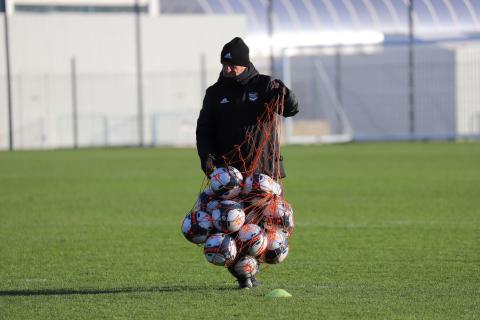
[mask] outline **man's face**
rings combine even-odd
[[[233,65],[229,64],[222,64],[222,70],[223,76],[228,78],[235,77],[239,75],[245,71],[246,67],[242,66]]]

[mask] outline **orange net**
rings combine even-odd
[[[281,116],[283,112],[284,98],[281,94],[265,105],[265,111],[257,119],[257,124],[245,132],[245,139],[228,153],[221,156],[217,161],[222,164],[222,168],[218,168],[202,183],[200,195],[191,211],[183,221],[182,230],[188,240],[204,246],[204,253],[209,261],[217,265],[222,265],[252,274],[252,265],[242,264],[238,269],[236,263],[246,255],[270,264],[282,262],[288,254],[290,237],[293,230],[293,212],[290,204],[286,201],[281,179],[283,175],[283,168],[281,164],[280,141],[282,127]],[[210,230],[207,221],[202,225],[198,220],[209,220],[209,216],[212,222]],[[229,238],[234,240],[235,248],[229,243]],[[210,236],[220,233],[228,236]]]
[[[244,141],[237,145],[228,153],[221,156],[219,161],[227,166],[233,166],[240,170],[245,177],[251,176],[254,172],[261,171],[261,167],[268,166],[272,168],[272,178],[278,180],[281,176],[280,168],[279,164],[280,160],[279,139],[281,135],[281,122],[279,114],[283,114],[283,108],[284,96],[277,96],[269,103],[265,105],[265,111],[257,120],[255,128],[246,131]]]

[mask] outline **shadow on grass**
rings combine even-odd
[[[164,286],[162,287],[153,287],[147,288],[143,287],[102,289],[42,289],[8,290],[0,291],[0,296],[42,296],[65,295],[88,295],[109,294],[132,293],[147,293],[170,292],[174,293],[177,292],[186,292],[190,291],[194,292],[211,291],[224,291],[237,290],[235,286],[223,287],[191,286]]]

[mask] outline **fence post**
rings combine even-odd
[[[76,150],[78,147],[78,114],[77,91],[77,83],[76,62],[76,58],[72,56],[71,61],[71,77],[72,111],[72,118],[73,140],[73,146]]]
[[[342,49],[341,45],[336,46],[335,59],[335,89],[338,102],[340,106],[343,106],[342,97],[342,89],[343,91],[342,84]],[[336,123],[335,124],[334,133],[343,133],[344,129],[340,114],[337,112],[335,112],[335,119]]]
[[[157,145],[157,114],[153,113],[151,114],[150,115],[150,121],[151,139],[151,146],[153,147]]]
[[[107,147],[109,143],[109,125],[108,116],[104,115],[103,118],[103,133],[104,143],[104,147]]]
[[[11,86],[10,54],[9,45],[9,25],[8,20],[7,5],[6,1],[0,1],[0,12],[3,11],[4,15],[4,22],[5,44],[5,51],[6,67],[7,101],[8,112],[9,140],[9,150],[13,151],[14,146],[13,133],[12,96],[11,98],[12,93]]]
[[[202,52],[200,56],[200,75],[201,97],[202,99],[205,92],[207,84],[207,78],[206,61],[206,57],[205,53]]]
[[[410,139],[414,141],[415,131],[415,73],[414,38],[414,29],[413,12],[414,0],[409,0],[408,5],[408,25],[409,35],[408,58],[408,73],[409,95],[409,127]]]
[[[139,146],[142,147],[144,146],[144,117],[143,94],[143,79],[142,56],[142,50],[141,27],[141,16],[139,0],[135,0],[134,8],[135,14],[135,47],[136,67],[137,89],[137,113]]]

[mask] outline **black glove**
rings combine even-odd
[[[284,96],[287,94],[288,90],[287,88],[281,80],[275,79],[271,81],[271,89],[273,97],[279,97]]]
[[[202,168],[206,175],[208,176],[216,169],[215,164],[215,159],[210,153],[205,160],[202,166]]]

